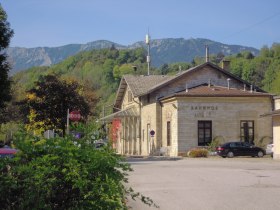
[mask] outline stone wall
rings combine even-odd
[[[280,96],[276,96],[278,97],[274,97],[275,110],[276,110],[280,109]]]
[[[168,155],[176,157],[179,153],[183,153],[198,145],[198,130],[197,126],[198,120],[212,120],[212,139],[219,136],[228,141],[233,141],[240,140],[240,120],[254,120],[255,142],[266,136],[272,136],[272,123],[270,118],[260,118],[259,116],[272,110],[271,101],[269,97],[247,97],[233,97],[215,98],[211,97],[191,98],[189,97],[176,99],[172,98],[160,103],[160,99],[186,89],[186,85],[189,88],[209,82],[213,85],[227,87],[229,76],[211,66],[207,65],[202,68],[197,69],[179,77],[170,83],[151,93],[129,101],[129,87],[125,90],[121,107],[124,109],[135,106],[140,114],[140,119],[122,119],[123,124],[122,139],[123,151],[130,154],[148,155],[155,154],[154,152],[163,147],[167,148]],[[232,88],[244,89],[244,85],[241,81],[231,78],[229,85]],[[167,122],[170,121],[171,129],[171,145],[167,147]],[[149,136],[151,129],[155,131],[154,137]],[[280,109],[280,99],[278,105]],[[251,88],[247,86],[248,91]],[[129,131],[133,131],[132,135]]]
[[[172,123],[172,131],[177,132],[177,134],[173,136],[172,142],[177,142],[178,146],[176,144],[171,146],[178,147],[178,154],[179,153],[183,153],[198,145],[198,121],[201,120],[205,121],[208,120],[212,121],[212,140],[216,137],[223,137],[225,142],[232,141],[240,141],[240,120],[254,120],[254,135],[255,143],[265,136],[272,136],[272,123],[270,118],[260,118],[261,114],[271,111],[271,103],[269,98],[258,98],[254,97],[250,98],[239,97],[241,98],[233,97],[216,98],[208,97],[194,98],[187,97],[189,98],[179,98],[178,103],[170,102],[163,103],[163,126],[167,120],[164,116],[169,112],[173,115],[172,119],[176,123]],[[166,137],[166,133],[163,127],[163,142],[165,142]],[[174,104],[177,106],[177,115],[172,108]]]
[[[167,157],[168,156],[177,156],[178,154],[178,140],[177,142],[178,136],[178,104],[176,100],[168,100],[168,102],[165,102],[162,106],[162,148],[167,148],[165,149]],[[170,122],[170,135],[171,133],[170,140],[170,145],[167,145],[167,122]]]
[[[275,115],[274,117],[273,115],[273,136],[274,134],[273,138],[274,148],[273,147],[274,151],[273,158],[276,159],[280,159],[280,116]]]

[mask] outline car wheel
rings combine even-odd
[[[230,158],[234,157],[234,153],[230,151],[230,152],[227,153],[227,157]]]
[[[259,157],[263,157],[264,155],[265,154],[261,151],[259,151],[257,155]]]

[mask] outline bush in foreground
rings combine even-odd
[[[127,180],[127,172],[131,170],[130,166],[124,162],[122,158],[116,154],[108,147],[100,150],[94,149],[90,143],[83,141],[75,142],[71,137],[61,138],[56,138],[47,140],[35,138],[27,135],[22,135],[17,137],[15,144],[19,151],[17,155],[13,158],[0,159],[0,198],[1,208],[6,209],[126,209],[126,197],[128,194],[133,197],[141,197],[131,189],[127,189],[124,185]],[[143,196],[140,198],[146,203],[151,205],[153,201]]]
[[[195,158],[196,157],[208,157],[208,150],[204,148],[195,148],[193,149],[188,152],[188,156],[191,157]]]

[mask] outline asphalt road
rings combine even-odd
[[[136,191],[151,198],[158,205],[161,210],[241,210],[276,210],[280,209],[280,161],[275,161],[268,157],[262,158],[238,158],[226,159],[218,157],[212,158],[203,158],[199,159],[193,158],[188,158],[180,160],[148,161],[144,159],[132,159],[128,160],[131,164],[134,171],[130,173],[129,180],[129,185]],[[133,210],[149,210],[158,208],[146,206],[140,201],[134,201],[130,199],[129,204]]]

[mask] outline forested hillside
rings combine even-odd
[[[221,66],[221,61],[224,59],[230,61],[230,72],[242,79],[248,81],[254,85],[259,87],[268,92],[276,94],[280,94],[280,44],[274,43],[270,48],[266,46],[261,49],[259,55],[255,56],[249,51],[245,51],[229,56],[225,56],[223,53],[213,54],[210,55],[210,60],[211,62]],[[195,57],[191,63],[181,63],[165,64],[160,67],[159,70],[162,74],[173,74],[179,71],[180,65],[183,70],[196,65],[201,64],[205,62],[205,58],[201,57]]]
[[[19,100],[25,97],[25,91],[31,88],[41,75],[54,74],[66,80],[73,80],[77,81],[85,87],[83,88],[93,92],[97,102],[93,107],[92,113],[96,117],[100,117],[102,113],[103,107],[105,107],[105,114],[108,114],[111,109],[110,105],[114,102],[116,92],[122,75],[127,74],[134,74],[143,75],[147,74],[147,66],[145,60],[146,53],[145,49],[141,48],[130,50],[126,49],[120,50],[113,47],[110,49],[106,49],[83,52],[69,58],[58,64],[48,67],[35,67],[18,73],[13,77],[14,83],[13,88],[14,96],[14,100]],[[258,86],[269,92],[273,93],[280,94],[280,44],[275,44],[271,47],[265,47],[261,49],[259,56],[255,56],[250,52],[244,52],[234,55],[225,57],[222,53],[210,56],[211,62],[215,63],[219,66],[222,59],[230,60],[230,71],[237,76]],[[204,58],[197,57],[190,63],[182,63],[165,64],[158,68],[153,68],[151,71],[152,74],[176,74],[181,69],[182,71],[204,62]]]
[[[152,56],[151,65],[155,67],[159,67],[165,63],[170,64],[176,62],[190,62],[196,56],[205,56],[205,45],[209,45],[211,53],[216,54],[220,52],[226,55],[231,55],[243,51],[249,51],[255,55],[258,55],[259,50],[251,47],[236,45],[229,45],[207,39],[196,38],[198,39],[191,38],[189,39],[179,38],[168,38],[164,39],[155,39],[151,40],[150,48]],[[7,53],[11,62],[13,67],[10,73],[12,75],[17,72],[23,70],[36,66],[51,66],[63,61],[70,56],[76,55],[78,53],[84,51],[90,51],[96,49],[101,49],[110,48],[113,44],[118,49],[130,49],[143,48],[147,49],[147,45],[142,41],[126,46],[104,40],[100,40],[82,44],[73,44],[57,47],[46,47],[28,48],[12,47],[7,49]]]
[[[241,78],[252,83],[253,84],[262,88],[268,92],[278,94],[280,94],[280,44],[274,44],[270,47],[263,47],[260,51],[260,55],[255,57],[251,53],[247,52],[239,53],[233,56],[227,57],[225,58],[231,61],[230,65],[230,69],[232,73]]]
[[[145,50],[140,48],[133,50],[118,50],[113,47],[112,49],[92,50],[94,51],[83,52],[71,57],[56,65],[49,67],[34,67],[25,71],[20,72],[13,76],[14,83],[13,87],[14,91],[14,100],[22,100],[25,96],[25,91],[33,87],[35,81],[37,81],[39,77],[44,75],[53,74],[66,80],[74,80],[79,82],[86,89],[88,89],[94,92],[98,102],[92,111],[94,116],[97,116],[101,113],[103,106],[108,106],[105,113],[109,112],[109,105],[113,103],[120,79],[123,74],[146,74],[145,65]]]

